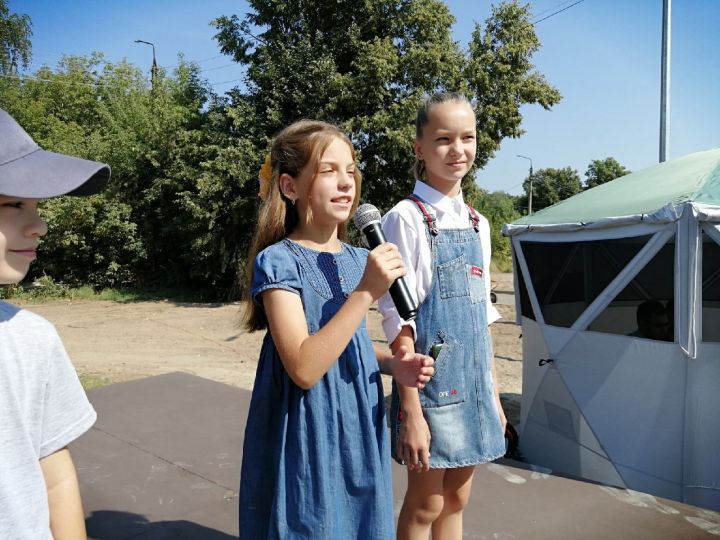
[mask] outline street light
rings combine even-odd
[[[516,157],[522,158],[530,161],[529,174],[529,186],[528,211],[528,215],[532,214],[532,207],[533,187],[532,182],[533,184],[533,170],[532,159],[529,157],[521,155],[516,155]]]
[[[151,86],[154,91],[155,86],[157,71],[157,67],[155,51],[155,46],[153,43],[143,40],[137,39],[133,42],[137,43],[141,43],[149,45],[152,47],[153,55],[153,60],[151,70]]]

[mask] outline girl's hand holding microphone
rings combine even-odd
[[[394,281],[405,275],[405,269],[402,257],[394,244],[386,242],[376,247],[370,251],[363,276],[356,290],[368,291],[374,302],[387,291]]]

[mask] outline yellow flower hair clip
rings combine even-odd
[[[269,152],[266,157],[265,161],[258,174],[259,183],[260,185],[258,194],[261,200],[265,201],[268,196],[270,188],[270,183],[272,179],[272,174],[271,157]]]

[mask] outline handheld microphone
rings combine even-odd
[[[371,250],[378,246],[386,241],[381,225],[381,217],[380,213],[376,207],[370,204],[363,204],[357,208],[353,220],[355,225],[362,234],[368,246]],[[401,318],[407,321],[415,319],[417,315],[417,309],[411,296],[405,280],[401,277],[393,282],[389,289],[390,295],[397,310]]]

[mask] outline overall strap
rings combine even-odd
[[[469,214],[470,220],[474,229],[476,233],[479,232],[479,215],[475,209],[467,203],[466,205],[469,211]]]
[[[438,230],[436,222],[435,216],[430,213],[425,206],[424,202],[416,196],[411,194],[405,198],[415,203],[423,215],[424,217],[424,221],[432,235],[435,236],[438,234]]]

